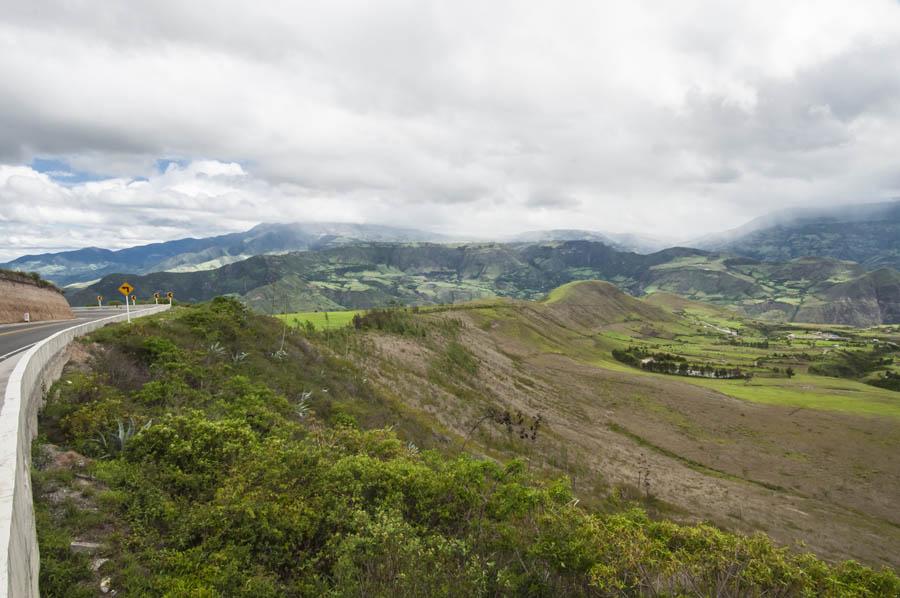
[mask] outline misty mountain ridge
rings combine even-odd
[[[161,271],[188,271],[212,269],[258,255],[316,249],[348,243],[373,241],[390,242],[447,242],[449,238],[439,234],[413,229],[381,225],[346,223],[262,223],[246,231],[204,238],[188,238],[115,250],[88,248],[64,252],[22,256],[3,265],[8,269],[36,272],[62,286],[92,281],[114,272],[127,272],[139,274]]]
[[[630,233],[618,233],[594,231],[577,229],[552,229],[550,230],[539,230],[523,232],[503,239],[508,242],[539,243],[557,241],[591,241],[600,242],[620,251],[629,251],[644,254],[656,252],[676,244],[670,240],[666,240],[650,236]]]
[[[416,229],[374,224],[296,222],[292,223],[262,223],[246,231],[204,238],[188,238],[115,250],[94,247],[62,252],[23,256],[0,266],[8,269],[36,272],[59,285],[80,288],[109,274],[119,272],[142,274],[154,272],[184,272],[210,270],[259,255],[316,250],[348,244],[374,242],[401,243],[427,242],[434,243],[472,242],[471,238],[460,236],[454,237]],[[600,241],[618,250],[650,253],[664,248],[666,243],[646,236],[581,230],[551,230],[527,232],[503,239],[509,242],[541,242],[579,240]]]
[[[900,200],[885,202],[834,206],[818,208],[792,208],[765,215],[735,229],[698,239],[688,244],[704,249],[729,252],[765,261],[782,261],[807,256],[829,257],[857,262],[871,271],[882,267],[900,269]]]
[[[344,245],[320,250],[258,256],[213,270],[179,273],[159,272],[141,276],[113,274],[88,287],[68,294],[72,305],[90,305],[97,294],[117,298],[116,289],[125,276],[137,289],[140,297],[172,289],[179,300],[196,302],[222,295],[236,296],[257,311],[266,313],[371,308],[390,304],[427,305],[454,303],[500,296],[537,300],[556,287],[577,280],[605,280],[636,296],[664,292],[729,307],[762,320],[844,324],[863,326],[900,323],[900,273],[889,268],[870,272],[858,264],[829,258],[803,258],[786,262],[768,262],[688,248],[672,248],[646,255],[618,251],[600,242],[569,241],[527,244],[410,244],[376,243]]]

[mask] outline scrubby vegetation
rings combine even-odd
[[[871,350],[842,350],[833,352],[825,361],[810,366],[809,371],[814,374],[852,379],[860,379],[877,370],[883,370],[893,364],[893,355],[897,348],[888,344],[882,343]],[[876,386],[891,387],[883,382],[887,377],[886,373],[884,378],[876,378],[869,383],[881,382]]]
[[[45,288],[53,290],[62,294],[62,292],[55,284],[42,278],[38,272],[24,272],[4,269],[0,269],[0,277],[17,282],[23,282],[37,286],[41,288]]]
[[[318,337],[287,330],[277,320],[252,315],[238,302],[219,298],[211,303],[100,330],[85,341],[91,356],[51,389],[35,447],[34,486],[42,560],[41,589],[44,596],[92,596],[97,594],[94,567],[121,596],[400,596],[559,595],[886,596],[900,594],[900,578],[849,562],[833,565],[774,546],[766,537],[733,535],[705,525],[688,526],[653,520],[638,509],[592,512],[580,506],[567,480],[536,480],[520,460],[498,463],[468,455],[428,450],[430,431],[368,385],[359,372],[327,350]],[[360,318],[357,326],[403,335],[420,334],[413,317],[401,313]],[[443,371],[476,372],[480,364],[462,344],[450,345],[440,357]],[[101,540],[103,563],[68,548],[74,537]],[[53,455],[71,448],[87,458],[81,470],[56,467]],[[540,421],[512,415],[508,421],[536,435]],[[357,331],[341,331],[341,342],[353,342]]]
[[[900,391],[900,374],[895,373],[892,371],[886,371],[879,376],[869,381],[871,385],[896,391]]]

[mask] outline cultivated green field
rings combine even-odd
[[[306,326],[307,321],[318,330],[335,329],[347,326],[352,320],[355,315],[364,313],[364,310],[346,310],[342,311],[323,311],[301,312],[283,314],[276,316],[281,320],[285,321],[288,325],[296,327]]]
[[[785,378],[756,378],[749,383],[738,380],[713,380],[686,378],[688,382],[710,388],[734,397],[754,402],[803,408],[846,412],[866,415],[900,417],[900,393],[875,387],[854,381],[837,378],[800,374],[789,380]]]
[[[678,376],[679,380],[718,391],[741,400],[803,408],[854,413],[862,415],[900,417],[900,393],[863,383],[888,370],[897,371],[898,350],[886,355],[895,361],[868,374],[852,379],[810,374],[809,370],[845,352],[871,352],[880,344],[899,341],[896,328],[882,327],[867,329],[838,326],[784,324],[776,326],[743,318],[715,307],[682,302],[676,306],[661,296],[652,302],[671,310],[679,316],[678,322],[626,322],[611,326],[596,336],[596,347],[605,350],[638,348],[680,356],[693,363],[709,363],[716,367],[736,367],[753,375],[751,380],[731,380]],[[593,364],[618,371],[627,370],[647,376],[668,376],[626,366],[605,354],[589,359]],[[793,376],[787,376],[786,369],[792,368]]]

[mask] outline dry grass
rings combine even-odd
[[[855,558],[869,564],[900,567],[900,459],[900,433],[895,420],[743,401],[672,377],[642,375],[594,366],[587,360],[594,342],[589,332],[578,332],[580,314],[561,311],[561,301],[549,305],[529,304],[507,308],[451,311],[417,316],[428,322],[451,317],[464,323],[456,338],[478,361],[477,373],[444,385],[428,377],[429,368],[449,339],[433,335],[425,339],[369,333],[369,350],[356,356],[375,384],[415,409],[430,415],[455,437],[446,440],[460,444],[471,424],[487,405],[544,415],[546,428],[535,443],[521,443],[488,426],[473,441],[484,453],[501,459],[524,453],[535,469],[570,475],[584,500],[600,504],[615,486],[635,496],[642,468],[650,472],[649,492],[660,504],[672,506],[686,520],[707,520],[728,529],[765,532],[784,544],[802,543],[825,558]],[[602,315],[607,322],[618,319],[609,312]]]

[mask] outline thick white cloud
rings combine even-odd
[[[521,2],[335,1],[331,2],[28,1],[0,1],[0,164],[0,234],[0,251],[8,257],[41,247],[112,246],[240,229],[262,220],[360,220],[416,226],[457,234],[490,235],[534,228],[571,227],[640,232],[683,238],[736,225],[765,211],[786,206],[875,200],[896,196],[900,185],[900,6],[892,0],[829,1]],[[61,159],[74,169],[108,176],[109,180],[75,185],[22,168],[36,157]],[[160,173],[155,166],[159,158],[178,158],[185,164]]]

